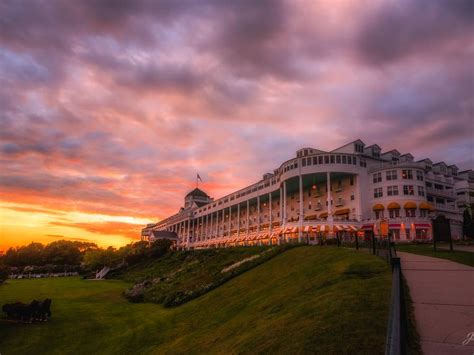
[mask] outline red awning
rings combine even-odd
[[[389,228],[392,229],[399,229],[401,228],[401,224],[389,224]]]
[[[422,223],[418,224],[415,224],[415,228],[420,229],[428,229],[432,226],[430,224]]]
[[[373,224],[364,224],[361,229],[366,231],[373,230]]]

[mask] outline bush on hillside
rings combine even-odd
[[[9,268],[7,266],[1,265],[0,266],[0,284],[4,282],[4,281],[8,279],[9,272]]]

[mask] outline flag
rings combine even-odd
[[[202,180],[199,174],[197,172],[197,180],[200,180],[202,183]]]

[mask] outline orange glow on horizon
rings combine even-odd
[[[150,219],[127,216],[116,216],[103,214],[49,209],[34,205],[0,202],[0,251],[4,251],[9,248],[28,244],[32,242],[38,242],[45,244],[61,239],[77,241],[93,242],[102,247],[112,246],[116,248],[140,239],[140,230],[148,223],[154,222]]]

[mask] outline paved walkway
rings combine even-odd
[[[468,345],[461,345],[470,332],[474,334],[474,268],[447,260],[407,253],[399,252],[398,254],[401,258],[402,270],[408,284],[414,305],[415,316],[423,353],[427,355],[436,354],[474,354],[474,337]]]
[[[453,249],[459,251],[471,252],[474,253],[474,245],[453,245]],[[448,249],[449,251],[449,245],[440,245],[442,246],[438,246],[442,249]]]

